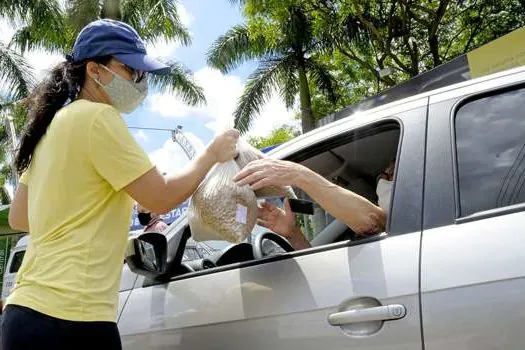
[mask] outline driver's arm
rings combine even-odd
[[[290,243],[295,250],[298,250],[307,249],[311,247],[310,243],[306,238],[298,225],[294,225],[296,226],[290,231],[289,236],[287,238]]]
[[[301,173],[297,180],[296,186],[300,188],[305,192],[326,211],[339,220],[343,222],[355,232],[364,235],[374,234],[383,231],[386,225],[386,214],[382,209],[365,198],[353,192],[332,183],[320,175],[305,167],[301,167]]]
[[[248,184],[255,190],[270,186],[284,186],[289,185],[299,188],[305,192],[327,212],[359,234],[370,234],[380,232],[385,229],[386,213],[367,199],[355,193],[334,184],[315,172],[299,164],[287,161],[268,159],[263,159],[251,163],[242,170],[234,179],[239,186]]]

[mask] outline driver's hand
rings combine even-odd
[[[304,236],[299,226],[297,225],[295,215],[291,209],[288,199],[285,199],[284,206],[284,210],[270,203],[266,202],[259,207],[258,218],[258,225],[262,226],[282,236],[288,240],[294,249],[299,250],[309,248],[310,246],[309,242]]]
[[[259,207],[258,214],[258,225],[262,226],[288,239],[290,238],[297,229],[295,214],[291,210],[288,199],[285,199],[284,206],[284,210],[269,202],[265,202]]]

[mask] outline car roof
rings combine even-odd
[[[525,72],[525,66],[521,66],[516,68],[511,69],[485,76],[442,87],[411,96],[369,109],[349,111],[347,116],[310,131],[280,145],[265,154],[269,157],[279,159],[285,158],[291,154],[300,150],[307,144],[312,144],[323,140],[328,135],[336,134],[338,129],[346,128],[349,121],[354,122],[351,124],[358,124],[363,121],[372,122],[382,119],[385,116],[379,112],[395,109],[402,109],[406,106],[407,109],[415,107],[414,103],[418,101],[420,104],[427,101],[430,96],[441,94],[472,85],[507,76],[511,76]]]

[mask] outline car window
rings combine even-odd
[[[212,254],[216,251],[221,249],[215,248],[215,242],[213,241],[198,242],[190,238],[186,244],[185,250],[183,256],[183,261],[190,261],[204,258]]]
[[[13,257],[12,262],[9,269],[9,273],[17,273],[23,261],[23,259],[25,254],[25,250],[21,250],[14,253]]]
[[[525,89],[508,91],[469,102],[459,108],[456,114],[455,125],[460,209],[460,216],[466,216],[479,212],[525,202],[525,113],[523,109],[525,98]]]
[[[380,131],[352,141],[347,138],[341,138],[341,142],[334,143],[332,148],[314,155],[310,153],[304,158],[299,157],[296,161],[328,179],[333,183],[359,194],[378,205],[376,190],[378,177],[390,164],[395,158],[400,138],[400,130],[397,124],[392,123]],[[311,242],[322,233],[336,219],[298,187],[293,189],[298,199],[308,201],[313,204],[313,215],[305,214],[296,214],[297,222],[306,238]],[[349,229],[338,237],[332,237],[327,240],[321,239],[322,244],[332,243],[339,240],[353,240],[359,238]],[[260,233],[270,231],[262,226],[256,225],[252,231],[251,240]],[[278,198],[271,198],[271,202],[282,209],[284,203]],[[224,246],[229,245],[225,241]]]
[[[319,205],[310,198],[307,194],[300,190],[296,188],[295,192],[298,198],[308,201],[312,202],[314,207],[314,215],[300,214],[296,215],[297,220],[306,238],[311,241],[329,224],[335,219],[333,216],[326,211]]]
[[[314,201],[304,192],[295,187],[294,191],[298,199],[304,200],[312,203],[314,211],[314,215],[306,214],[296,214],[297,223],[301,228],[303,233],[308,240],[311,241],[328,225],[332,222],[335,218]],[[270,231],[268,229],[258,225],[257,224],[252,232],[252,238],[262,232]],[[273,204],[282,209],[284,208],[283,200],[276,198],[269,199]]]
[[[199,256],[197,251],[195,250],[197,249],[190,248],[186,248],[185,252],[184,253],[184,257],[183,261],[188,260],[192,260],[199,259]]]
[[[299,163],[324,177],[335,184],[360,195],[374,203],[378,204],[377,185],[380,177],[395,164],[398,154],[401,131],[397,120],[388,120],[330,138],[311,145],[286,158],[286,160]],[[209,240],[197,242],[197,252],[204,246],[213,250],[212,255],[205,264],[197,262],[185,264],[183,268],[174,267],[169,273],[172,280],[179,278],[189,278],[224,270],[224,268],[238,268],[254,260],[253,249],[248,243],[252,243],[255,236],[270,230],[256,224],[250,236],[243,243],[236,245],[230,242],[218,240]],[[312,202],[314,215],[296,214],[297,219],[303,233],[311,243],[313,248],[303,254],[313,254],[319,252],[316,248],[338,242],[361,241],[365,244],[369,241],[386,237],[383,230],[372,236],[360,236],[340,222],[336,222],[335,218],[298,188],[294,188],[296,196],[300,199]],[[184,241],[183,261],[191,260],[195,255],[193,247],[196,243],[193,238],[184,238],[185,233],[190,234],[184,226],[184,221],[168,230],[168,235],[172,234],[168,245],[180,250],[177,244]],[[263,241],[261,247],[263,256],[271,256],[285,251],[281,247],[269,240]],[[280,198],[270,198],[277,206],[284,206]],[[158,282],[144,278],[144,286],[150,286]],[[393,182],[395,175],[392,170],[389,181]],[[388,200],[392,197],[383,195]],[[332,245],[335,250],[339,245]],[[228,259],[222,259],[225,255]]]

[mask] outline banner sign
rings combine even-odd
[[[182,216],[186,214],[189,205],[189,201],[186,201],[178,207],[170,212],[166,214],[161,216],[164,222],[169,225],[178,219]],[[130,231],[140,230],[144,227],[139,223],[137,215],[138,214],[136,208],[133,209]]]
[[[525,41],[525,27],[522,27],[502,37],[488,43],[478,48],[473,50],[467,54],[471,77],[474,78],[517,67],[525,64],[525,47],[523,44]]]

